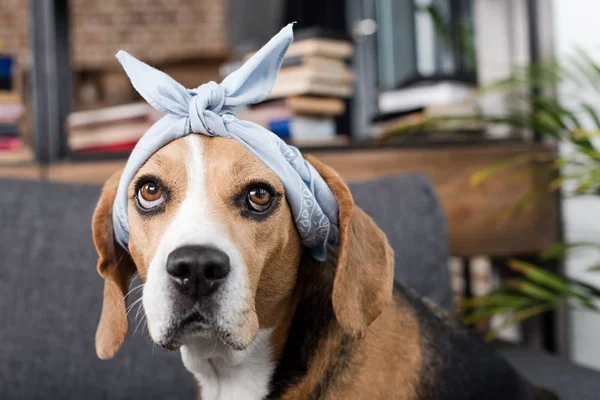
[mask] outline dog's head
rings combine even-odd
[[[152,340],[166,348],[176,347],[198,337],[216,337],[232,349],[244,349],[252,342],[260,328],[274,328],[293,305],[298,272],[302,265],[302,244],[285,197],[284,186],[277,176],[237,140],[199,135],[190,135],[172,142],[154,154],[136,174],[128,189],[129,254],[113,241],[112,208],[120,176],[118,172],[105,183],[92,223],[94,241],[99,255],[98,270],[105,280],[103,308],[96,336],[96,350],[100,358],[111,358],[121,346],[127,333],[126,297],[131,279],[138,272],[143,282],[143,304]],[[383,233],[364,212],[355,206],[348,188],[335,171],[313,158],[307,158],[322,176],[333,191],[339,204],[340,245],[332,295],[332,301],[337,321],[346,332],[355,337],[362,336],[368,326],[381,312],[391,298],[393,275],[393,253]]]

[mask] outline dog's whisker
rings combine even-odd
[[[140,277],[139,273],[136,273],[134,277],[131,280],[129,284],[129,289],[131,289],[131,287],[136,280],[136,279],[140,279]]]
[[[146,318],[145,311],[144,313],[143,303],[140,303],[137,309],[136,314],[134,320],[135,323],[139,324],[139,321],[142,321]]]
[[[143,303],[140,303],[139,307],[138,305],[138,309],[135,316],[134,321],[134,322],[137,321],[138,318],[143,308]],[[146,314],[142,314],[143,317]]]
[[[140,298],[135,301],[128,307],[126,313],[126,315],[127,317],[135,305],[140,303],[143,299],[141,296]]]
[[[144,315],[145,316],[143,313],[142,317],[138,323],[137,322],[133,335],[134,337],[141,323],[143,323],[144,319]],[[139,310],[141,307],[138,308],[138,309]]]
[[[139,285],[130,290],[124,297],[126,300],[128,296],[129,296],[135,292],[140,290],[143,289],[143,288],[145,284],[143,283]]]

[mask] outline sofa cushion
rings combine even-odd
[[[123,348],[112,361],[101,361],[95,356],[94,337],[102,303],[101,299],[103,283],[95,269],[96,255],[91,238],[90,220],[99,195],[99,187],[0,180],[0,272],[0,341],[3,345],[0,354],[0,397],[6,399],[133,399],[150,398],[171,399],[194,398],[194,386],[192,378],[184,369],[177,353],[167,353],[150,343],[144,326],[139,327],[136,335],[130,334]]]

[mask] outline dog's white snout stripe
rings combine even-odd
[[[144,307],[148,317],[150,334],[155,341],[160,343],[168,333],[175,317],[174,313],[178,312],[177,296],[173,292],[172,278],[168,271],[168,259],[173,252],[185,246],[207,246],[223,253],[229,258],[229,271],[218,291],[218,321],[213,321],[222,329],[228,329],[236,326],[242,310],[247,309],[248,290],[249,286],[246,267],[241,253],[227,233],[224,221],[219,221],[211,207],[207,194],[212,188],[207,187],[206,166],[203,157],[203,147],[201,138],[196,135],[190,135],[184,138],[188,151],[186,155],[187,187],[183,200],[160,241],[156,252],[149,266],[147,283],[144,289]]]
[[[160,343],[166,339],[179,313],[179,318],[191,310],[182,310],[173,283],[173,266],[168,265],[171,257],[183,248],[210,248],[226,256],[229,262],[229,270],[220,287],[211,297],[218,308],[215,312],[216,320],[211,322],[220,329],[234,334],[246,317],[243,311],[249,308],[247,301],[251,298],[246,265],[240,251],[227,233],[225,221],[220,221],[211,207],[207,194],[212,188],[207,187],[206,168],[203,158],[202,140],[196,135],[188,135],[184,140],[189,151],[186,157],[187,186],[185,195],[163,235],[149,267],[147,281],[144,287],[143,302],[148,319],[150,334],[155,342]],[[271,360],[270,330],[258,332],[258,336],[245,350],[237,351],[229,347],[216,335],[205,337],[184,338],[181,353],[183,362],[187,369],[195,375],[201,386],[203,400],[230,400],[235,399],[256,400],[264,398],[268,393],[270,379],[274,366]]]

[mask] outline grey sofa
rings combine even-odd
[[[96,256],[91,239],[90,219],[101,188],[92,186],[0,180],[0,399],[191,399],[195,396],[192,379],[183,368],[178,353],[167,353],[152,344],[143,326],[135,335],[131,333],[123,348],[112,361],[101,361],[96,358],[94,347],[94,334],[101,306],[102,282],[95,269]],[[385,230],[396,253],[396,278],[449,309],[451,297],[447,264],[446,233],[445,220],[431,186],[419,175],[411,175],[351,185],[357,203]],[[600,374],[546,354],[532,352],[516,346],[501,346],[500,352],[534,383],[549,387],[560,393],[563,399],[590,400],[600,398]]]

